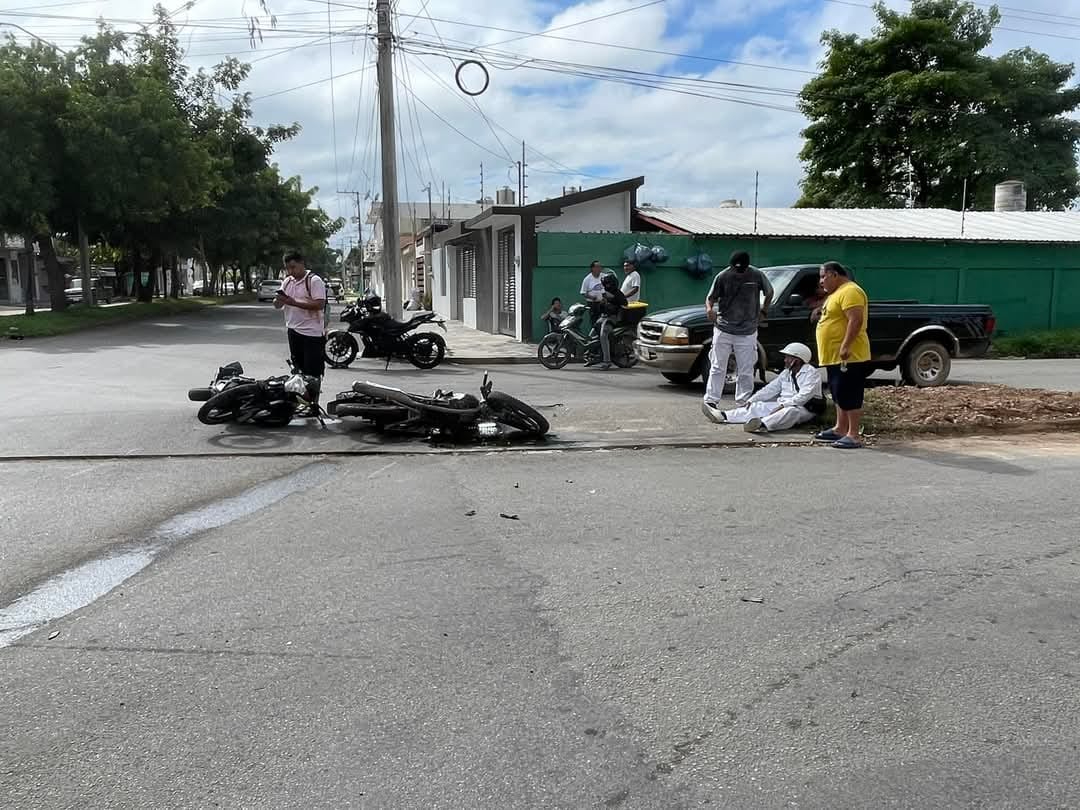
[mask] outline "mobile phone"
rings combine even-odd
[[[282,289],[278,289],[275,294],[279,296],[283,296],[287,294]]]

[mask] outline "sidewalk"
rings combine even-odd
[[[25,314],[25,305],[0,305],[0,316],[8,316],[21,315]],[[97,306],[102,308],[107,308],[123,306],[133,303],[133,300],[119,300],[112,303],[102,303]],[[41,313],[52,312],[51,307],[48,303],[35,304],[35,313]],[[71,307],[81,306],[79,304],[72,304]]]
[[[491,334],[467,327],[462,322],[446,320],[447,362],[459,364],[492,365],[497,364],[527,364],[536,363],[536,347],[531,344],[518,343],[514,338],[504,335]]]

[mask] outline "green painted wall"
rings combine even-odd
[[[755,266],[812,263],[835,259],[852,268],[871,299],[912,299],[935,304],[989,304],[998,318],[998,334],[1080,325],[1080,246],[992,244],[953,242],[878,242],[857,240],[770,239],[742,240],[655,234],[597,234],[538,233],[538,264],[533,273],[534,335],[545,334],[538,317],[554,295],[562,298],[565,305],[580,300],[579,288],[593,258],[621,274],[622,252],[636,241],[665,247],[671,255],[666,264],[642,273],[642,296],[652,311],[703,302],[711,279],[695,280],[683,269],[686,258],[701,251],[710,255],[718,271],[736,248],[749,251]]]

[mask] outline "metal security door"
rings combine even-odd
[[[496,260],[498,276],[498,329],[500,333],[516,337],[516,270],[514,260],[514,229],[510,228],[497,233],[496,252]]]

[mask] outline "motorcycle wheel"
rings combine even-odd
[[[543,436],[548,432],[550,426],[546,418],[530,406],[513,397],[503,393],[492,391],[487,398],[487,404],[492,413],[495,420],[530,435]]]
[[[615,365],[620,368],[631,368],[637,364],[638,358],[633,347],[633,335],[627,334],[622,336],[616,341],[612,347],[612,360]]]
[[[557,370],[566,366],[572,358],[572,352],[566,344],[566,336],[559,333],[552,333],[545,336],[538,345],[537,354],[538,361],[546,368],[553,370]]]
[[[438,366],[445,357],[446,347],[445,340],[439,335],[427,331],[409,336],[405,341],[407,358],[411,364],[420,369],[432,369]]]
[[[331,335],[327,338],[324,349],[324,357],[328,365],[334,368],[347,368],[356,357],[359,349],[355,338],[344,332],[340,332]]]
[[[238,417],[241,407],[246,405],[259,391],[259,386],[255,384],[246,384],[227,389],[214,396],[204,403],[198,412],[197,417],[201,423],[208,425],[217,425],[235,421]]]

